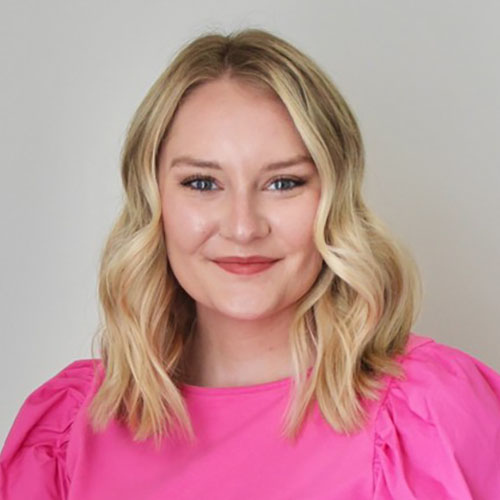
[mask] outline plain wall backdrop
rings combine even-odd
[[[500,105],[499,101],[500,77],[500,3],[491,1],[410,0],[352,1],[225,1],[66,1],[2,0],[0,11],[1,94],[1,248],[2,278],[0,282],[2,328],[0,350],[1,389],[0,444],[4,440],[18,410],[28,394],[75,359],[90,357],[90,342],[97,325],[97,258],[122,201],[119,155],[129,120],[145,94],[182,44],[209,29],[232,30],[251,27],[268,29],[290,41],[313,58],[327,71],[354,111],[363,134],[367,156],[364,194],[367,202],[414,254],[423,278],[425,295],[421,316],[413,331],[464,350],[500,371],[500,239],[498,218],[500,214]]]

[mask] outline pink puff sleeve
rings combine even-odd
[[[10,430],[0,455],[0,499],[5,500],[59,500],[67,498],[68,482],[65,459],[67,447],[73,422],[91,386],[93,371],[93,360],[76,360],[39,387],[28,396],[21,407]]]
[[[467,353],[452,347],[433,341],[416,347],[401,359],[407,376],[405,380],[392,379],[376,420],[374,459],[374,499],[381,500],[395,499],[402,500],[418,499],[463,500],[500,500],[500,374]]]

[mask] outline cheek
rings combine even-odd
[[[291,205],[284,210],[280,210],[276,215],[275,220],[275,227],[281,236],[287,243],[290,251],[303,251],[310,252],[316,250],[313,240],[313,228],[314,220],[317,208],[318,200],[313,197],[307,197],[299,204]]]
[[[190,253],[196,249],[204,240],[209,233],[210,223],[208,217],[203,215],[204,211],[199,209],[192,205],[184,203],[172,196],[167,201],[162,204],[162,211],[163,223],[167,245],[167,249],[174,251],[179,250]]]

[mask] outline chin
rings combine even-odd
[[[227,306],[219,308],[215,307],[214,308],[216,311],[225,316],[241,320],[255,320],[264,318],[271,315],[275,312],[277,312],[277,308],[269,308],[269,302],[259,305],[250,308],[248,302],[242,305],[241,303],[242,308],[234,307],[228,308]]]

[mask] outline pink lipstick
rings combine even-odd
[[[224,257],[213,261],[224,270],[234,274],[249,275],[258,273],[268,269],[274,265],[279,260],[261,256],[239,257],[233,256],[235,257]]]

